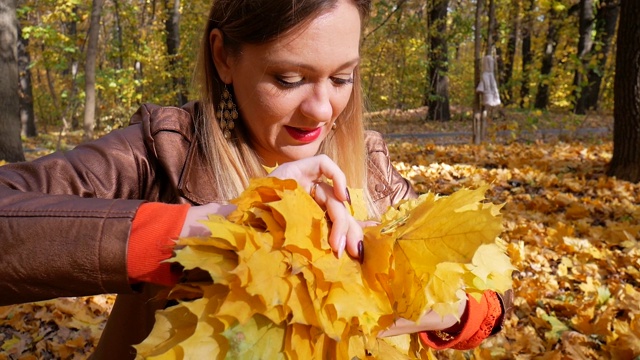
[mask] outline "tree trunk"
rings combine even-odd
[[[187,102],[186,87],[186,83],[184,77],[177,75],[180,70],[180,56],[179,52],[180,48],[180,31],[179,27],[180,21],[180,0],[175,0],[171,1],[165,0],[165,8],[167,9],[168,15],[165,25],[167,34],[166,42],[170,63],[170,67],[169,71],[172,75],[173,83],[177,98],[178,105],[183,105]]]
[[[549,11],[549,21],[548,30],[545,47],[543,54],[541,69],[540,73],[541,79],[536,96],[534,107],[537,109],[547,109],[549,105],[550,91],[551,74],[554,62],[554,57],[555,51],[558,41],[559,33],[558,24],[560,19],[560,15],[552,5]]]
[[[486,120],[483,116],[483,107],[481,101],[481,94],[475,91],[476,86],[479,84],[481,77],[481,51],[482,39],[481,35],[482,21],[481,22],[484,5],[484,0],[477,0],[476,4],[475,23],[475,29],[474,36],[475,42],[474,51],[474,92],[475,94],[473,108],[473,144],[479,144],[484,140],[484,136],[486,124],[483,122]]]
[[[599,100],[600,90],[611,48],[613,36],[615,35],[616,25],[618,20],[619,8],[618,0],[601,0],[595,19],[596,35],[595,42],[599,45],[595,54],[596,60],[595,68],[590,69],[587,75],[588,83],[585,95],[586,110],[597,110]]]
[[[502,56],[502,51],[501,47],[496,46],[500,41],[500,37],[498,29],[498,20],[496,16],[496,0],[489,0],[488,27],[488,31],[487,44],[486,55],[494,56],[496,65],[495,72],[496,70],[498,74],[504,66],[504,62]]]
[[[19,79],[20,108],[21,130],[22,135],[29,137],[36,137],[37,133],[35,121],[32,88],[31,71],[29,67],[31,63],[30,55],[28,51],[28,39],[25,39],[22,34],[20,26],[18,29],[18,36],[19,40],[18,45],[18,57]]]
[[[496,45],[499,41],[498,28],[496,14],[496,7],[495,0],[489,0],[488,25],[487,47],[486,51],[486,55],[494,56],[494,50],[496,50]]]
[[[47,81],[47,85],[55,111],[54,118],[61,117],[62,123],[60,134],[63,134],[70,129],[70,125],[63,111],[61,111],[61,105],[56,92],[52,71],[46,64],[44,65],[45,71],[45,76]],[[44,44],[42,47],[44,48]]]
[[[145,36],[143,35],[139,38],[135,37],[134,42],[137,56],[134,62],[134,79],[136,83],[136,92],[140,96],[136,97],[136,101],[140,106],[144,90],[144,71],[143,64],[141,60],[141,51],[142,45],[145,40]],[[142,34],[147,34],[147,22],[146,18],[147,10],[147,0],[141,0],[139,7],[141,8],[141,12],[139,20],[139,25]],[[154,7],[155,1],[152,4]]]
[[[114,14],[116,29],[117,52],[117,56],[116,69],[120,70],[124,69],[124,63],[123,56],[124,48],[123,37],[122,33],[123,33],[120,17],[119,0],[113,0],[114,6]]]
[[[578,66],[575,72],[573,84],[573,99],[575,99],[574,108],[574,113],[582,115],[586,113],[586,93],[589,89],[588,85],[587,74],[592,54],[593,45],[594,17],[594,0],[580,0],[579,7],[579,38],[577,52]]]
[[[75,40],[78,34],[77,27],[77,20],[80,16],[78,13],[78,7],[74,5],[73,12],[74,16],[67,16],[69,21],[64,21],[63,26],[65,35],[70,38]],[[66,54],[68,67],[62,71],[62,75],[66,77],[72,75],[74,71],[74,66],[77,62],[76,56],[72,54]]]
[[[531,65],[533,61],[533,55],[531,51],[531,41],[534,24],[534,17],[533,12],[535,8],[535,0],[529,0],[529,6],[525,14],[524,24],[522,34],[522,82],[520,92],[520,108],[524,108],[526,100],[529,96],[530,91],[529,86]]]
[[[449,0],[432,0],[429,12],[429,33],[428,86],[428,90],[425,102],[428,108],[427,120],[432,120],[447,121],[451,119],[449,102],[448,69],[447,24],[447,13]]]
[[[612,158],[607,175],[636,183],[640,181],[640,26],[637,25],[640,18],[640,0],[621,0],[620,17],[617,35],[616,72],[614,80],[614,134],[613,138],[614,148]]]
[[[520,25],[520,0],[512,0],[511,5],[511,10],[514,15],[512,21],[503,61],[503,65],[498,78],[503,90],[501,93],[504,104],[507,105],[513,103],[513,87],[511,83],[513,73],[516,49],[516,47]]]
[[[0,113],[0,160],[5,160],[10,162],[23,161],[24,157],[20,135],[20,105],[18,89],[19,85],[18,62],[17,56],[18,22],[16,16],[16,0],[1,0],[0,5]]]
[[[65,78],[71,78],[70,87],[71,85],[70,95],[67,99],[65,109],[62,117],[71,119],[70,124],[71,129],[79,129],[79,121],[75,109],[77,108],[79,100],[76,96],[77,92],[77,78],[79,62],[77,53],[72,51],[67,57],[68,67],[61,72]],[[65,32],[68,37],[78,42],[78,19],[80,18],[78,6],[73,6],[73,16],[69,16],[69,20],[64,23]]]
[[[95,116],[96,112],[96,62],[98,47],[101,11],[104,0],[93,0],[87,47],[87,55],[85,67],[85,99],[84,120],[83,124],[84,130],[84,139],[88,140],[93,138],[93,133],[96,122]]]

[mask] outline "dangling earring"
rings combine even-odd
[[[224,136],[227,140],[231,138],[231,132],[235,127],[234,120],[238,120],[238,113],[236,105],[232,98],[232,96],[225,85],[224,89],[222,93],[222,98],[220,102],[219,107],[216,113],[217,118]]]

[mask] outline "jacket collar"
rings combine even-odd
[[[216,183],[206,163],[204,154],[203,154],[198,142],[194,125],[194,130],[191,134],[190,144],[178,185],[178,190],[182,196],[194,204],[199,205],[207,204],[216,201],[221,201],[217,193],[217,188]],[[191,115],[191,119],[194,124],[198,121],[198,117],[202,116],[198,102],[191,102],[182,107]]]

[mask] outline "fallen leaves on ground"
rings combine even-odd
[[[0,360],[13,359],[31,360],[66,359],[86,359],[93,351],[96,346],[114,302],[115,296],[106,295],[83,298],[65,298],[34,303],[0,307]]]
[[[450,145],[438,146],[426,143],[389,140],[394,163],[421,193],[430,190],[442,194],[450,194],[463,187],[473,188],[488,184],[490,196],[495,203],[506,203],[503,212],[506,229],[502,236],[509,244],[509,254],[518,270],[514,278],[515,301],[516,309],[502,333],[486,341],[479,349],[467,352],[441,351],[435,355],[440,359],[632,359],[640,357],[640,237],[640,186],[605,176],[606,166],[611,159],[612,147],[610,135],[603,138],[591,138],[583,142],[540,142],[491,145]],[[36,311],[31,304],[17,306],[12,316],[0,310],[0,354],[13,359],[38,357],[32,348],[22,347],[23,353],[15,349],[17,342],[11,339],[30,337],[39,348],[53,349],[71,338],[65,329],[49,337],[38,335],[41,327],[52,326],[38,320],[37,326],[20,325],[15,323],[31,324]],[[576,121],[576,126],[611,126],[611,118],[596,123],[597,117]],[[412,126],[412,132],[439,131],[439,123],[429,122],[434,125],[425,130],[424,124]],[[393,125],[383,123],[377,127],[382,131],[395,132]],[[48,312],[54,312],[59,299],[47,303]],[[48,349],[51,358],[66,358]],[[456,120],[447,131],[458,131]],[[528,116],[532,128],[538,116]],[[108,310],[95,316],[103,321]],[[508,123],[499,123],[499,127],[512,128]]]
[[[518,270],[514,277],[516,311],[508,321],[505,330],[471,353],[476,359],[525,358],[562,359],[634,359],[640,355],[640,186],[605,176],[606,166],[612,155],[612,143],[595,144],[567,143],[546,144],[541,142],[528,144],[440,146],[429,144],[395,142],[389,145],[396,167],[421,191],[431,190],[443,194],[450,194],[463,187],[472,187],[490,184],[489,197],[495,202],[505,202],[504,213],[506,230],[502,237],[509,243],[509,254]],[[437,356],[441,359],[463,359],[462,353],[442,350]]]

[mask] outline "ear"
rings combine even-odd
[[[232,58],[224,45],[224,37],[220,29],[215,28],[209,33],[209,40],[214,64],[221,79],[226,84],[232,84]]]

